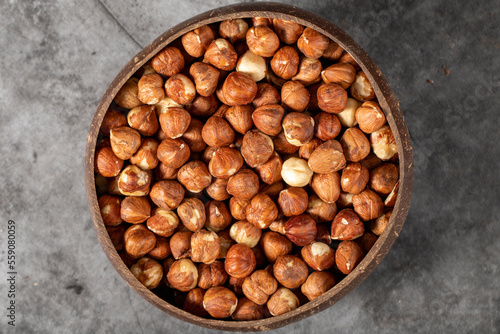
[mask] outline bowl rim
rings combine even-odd
[[[269,2],[242,3],[220,7],[195,16],[167,30],[142,50],[125,65],[108,87],[97,108],[89,130],[85,156],[85,179],[87,198],[95,231],[100,244],[112,265],[132,289],[152,304],[170,315],[187,322],[212,329],[232,331],[260,331],[278,328],[303,319],[321,311],[337,302],[366,279],[386,255],[399,235],[407,216],[410,205],[413,181],[413,159],[410,138],[399,103],[387,81],[376,64],[360,46],[346,33],[331,22],[306,10],[291,5]],[[376,96],[394,136],[397,145],[399,157],[399,193],[388,226],[362,261],[353,271],[326,293],[292,311],[279,316],[251,321],[232,321],[201,318],[184,311],[162,299],[146,288],[134,277],[121,259],[110,239],[100,213],[95,185],[94,166],[94,155],[100,127],[105,114],[118,91],[129,78],[152,57],[166,46],[187,32],[200,26],[230,19],[252,17],[268,17],[292,21],[314,29],[335,41],[356,60],[374,88]]]

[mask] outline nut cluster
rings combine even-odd
[[[157,54],[122,86],[103,120],[100,141],[95,150],[96,185],[102,217],[114,246],[135,277],[147,288],[173,294],[177,306],[198,316],[239,320],[255,320],[286,313],[322,295],[355,269],[389,224],[398,193],[399,166],[395,140],[367,76],[347,53],[328,37],[296,23],[277,19],[254,18],[229,20],[190,31]]]

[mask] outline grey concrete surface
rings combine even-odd
[[[332,308],[274,333],[500,333],[500,162],[499,127],[500,105],[500,10],[497,0],[467,1],[426,0],[422,1],[296,0],[289,2],[330,19],[357,40],[377,62],[400,100],[412,138],[415,157],[415,182],[412,206],[404,229],[388,256],[367,280]],[[125,63],[163,31],[189,17],[209,9],[235,2],[226,0],[208,1],[195,0],[173,1],[93,0],[89,1],[61,0],[7,0],[0,3],[0,284],[0,333],[10,333],[14,329],[7,325],[7,220],[15,220],[17,229],[16,331],[20,333],[209,333],[213,331],[184,323],[161,312],[130,289],[111,266],[97,242],[86,203],[83,176],[83,159],[89,125],[96,107],[107,86]]]

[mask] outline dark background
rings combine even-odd
[[[286,1],[327,18],[349,33],[373,58],[384,73],[399,99],[411,135],[414,152],[415,178],[412,205],[401,235],[388,255],[368,279],[338,303],[325,311],[275,333],[383,333],[500,332],[500,265],[499,176],[500,8],[497,1],[426,1],[297,0]],[[6,227],[8,218],[16,221],[18,258],[17,330],[21,333],[153,333],[208,333],[212,331],[182,322],[163,313],[132,291],[115,271],[103,253],[93,230],[85,195],[83,175],[83,158],[89,126],[98,103],[108,85],[127,61],[165,30],[198,13],[237,1],[222,0],[146,1],[138,5],[135,0],[47,1],[11,0],[0,3],[0,174],[1,232],[0,267],[1,309],[7,308],[6,287]],[[0,332],[7,332],[6,319],[2,310]]]

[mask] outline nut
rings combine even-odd
[[[203,301],[203,305],[205,309],[212,317],[221,319],[226,318],[232,315],[236,308],[238,303],[238,300],[235,294],[230,290],[224,287],[217,286],[209,289],[205,293]]]
[[[274,198],[278,197],[279,193],[284,187],[282,182],[278,181],[270,185],[266,184],[262,184],[259,188],[259,193],[268,195],[274,199]]]
[[[109,108],[106,113],[103,119],[101,124],[100,131],[104,136],[109,136],[110,132],[111,129],[114,128],[118,127],[125,126],[127,125],[127,121],[126,116],[122,113],[113,109]]]
[[[115,249],[119,251],[124,249],[124,240],[125,224],[119,224],[121,225],[111,226],[107,226],[106,229]]]
[[[267,26],[272,27],[273,25],[273,19],[269,18],[257,17],[252,17],[251,21],[253,26]]]
[[[166,81],[165,86],[166,94],[175,102],[179,104],[184,105],[190,103],[195,98],[196,92],[195,85],[186,75],[179,73],[172,76]]]
[[[293,292],[286,288],[280,288],[272,295],[267,304],[270,314],[274,316],[278,316],[283,314],[294,310],[299,307],[300,303],[298,298]]]
[[[124,235],[125,249],[127,253],[131,256],[138,258],[143,256],[151,251],[154,247],[156,242],[156,238],[153,232],[149,231],[145,226],[140,224],[130,226],[125,232]]]
[[[374,234],[370,232],[365,232],[362,237],[358,238],[356,241],[361,248],[364,254],[366,255],[371,249],[374,245],[378,239],[378,237]]]
[[[166,47],[152,58],[151,63],[152,66],[156,72],[164,76],[172,76],[180,72],[184,67],[185,63],[184,58],[180,50],[174,46]]]
[[[301,287],[301,292],[311,301],[319,297],[325,293],[332,288],[335,284],[335,279],[333,275],[328,272],[323,272],[318,271],[311,273],[305,283]]]
[[[369,170],[371,170],[381,165],[382,161],[381,159],[377,157],[374,153],[370,153],[366,158],[360,161],[361,164]]]
[[[352,198],[354,194],[350,193],[341,192],[339,197],[337,201],[338,205],[345,208],[348,207],[353,207]]]
[[[352,98],[348,98],[346,106],[343,111],[342,111],[336,115],[339,119],[341,124],[346,127],[352,127],[356,125],[357,125],[357,121],[355,117],[355,113],[361,104],[362,103]]]
[[[218,258],[220,250],[220,241],[217,234],[212,231],[203,230],[199,230],[192,235],[191,240],[191,258],[193,262],[202,262],[208,264],[212,263]]]
[[[390,163],[384,163],[371,171],[369,177],[369,184],[370,188],[376,192],[381,195],[388,195],[393,189],[398,181],[399,174],[398,173],[398,168],[394,164]]]
[[[276,104],[269,104],[271,105],[266,105],[256,108],[252,115],[253,124],[262,132],[270,136],[274,136],[278,134],[281,130],[282,121],[285,111],[280,105]]]
[[[229,202],[229,206],[231,214],[235,219],[240,220],[245,220],[246,218],[246,210],[247,208],[250,204],[250,200],[247,200],[236,197],[231,197],[230,201]]]
[[[110,139],[111,147],[116,156],[120,159],[124,160],[128,160],[138,149],[140,145],[141,141],[141,137],[138,131],[128,127],[122,126],[110,130]]]
[[[328,245],[330,245],[332,243],[332,239],[330,233],[330,226],[329,226],[326,224],[317,224],[317,235],[315,239],[315,241],[323,242],[324,243]]]
[[[367,101],[375,99],[375,93],[365,73],[361,71],[357,72],[353,83],[350,89],[351,95],[356,99],[362,101]]]
[[[243,295],[242,289],[242,285],[246,277],[240,278],[229,276],[229,281],[228,285],[230,289],[236,293],[238,295]]]
[[[294,22],[283,20],[277,19],[273,19],[273,25],[274,29],[280,40],[284,43],[288,44],[292,44],[296,43],[298,39],[301,35],[303,33],[304,27]]]
[[[143,75],[138,82],[138,99],[145,104],[153,105],[159,103],[165,96],[165,92],[163,88],[163,80],[161,76],[155,73]]]
[[[201,263],[198,268],[199,275],[198,284],[199,288],[208,289],[214,286],[220,286],[225,284],[228,278],[228,274],[225,271],[223,262],[217,261],[210,264]]]
[[[189,32],[183,35],[181,39],[183,47],[188,54],[193,57],[196,58],[203,56],[207,48],[210,44],[214,38],[213,31],[206,24]]]
[[[206,219],[206,214],[205,207],[203,203],[200,199],[194,198],[185,198],[182,202],[177,209],[177,213],[179,217],[182,222],[190,231],[195,232],[201,229],[205,225]]]
[[[114,99],[117,104],[122,107],[127,109],[131,109],[139,106],[143,104],[138,97],[138,78],[129,78],[125,83],[120,89],[116,95]]]
[[[243,142],[241,148],[241,153],[246,162],[250,167],[254,168],[267,162],[271,157],[273,153],[274,149],[274,145],[272,139],[268,136],[257,130],[251,130],[246,133],[243,138]]]
[[[314,30],[308,27],[306,27],[297,42],[297,46],[302,53],[307,57],[316,59],[321,57],[329,45],[330,41],[329,38]]]
[[[251,275],[245,279],[242,285],[242,291],[245,296],[250,300],[255,303],[259,305],[264,305],[268,301],[269,297],[276,291],[278,287],[278,283],[274,277],[266,270],[257,270]]]
[[[118,184],[119,176],[117,176],[115,177],[106,179],[107,186],[106,191],[111,194],[114,195],[122,195],[118,187]],[[96,175],[99,176],[101,175]]]
[[[357,162],[348,162],[342,173],[341,180],[341,186],[343,191],[349,193],[355,194],[359,193],[364,190],[368,182],[369,178],[369,171],[364,166]]]
[[[195,288],[189,291],[184,302],[183,306],[183,310],[196,316],[203,317],[207,316],[208,312],[204,309],[203,304],[203,299],[205,294],[205,290],[201,288]]]
[[[346,158],[343,151],[341,144],[337,141],[332,139],[325,142],[315,149],[308,160],[308,164],[310,168],[313,172],[323,174],[335,172],[340,170],[346,166]]]
[[[160,162],[155,170],[156,179],[161,180],[175,180],[177,176],[177,173],[178,169],[176,168],[171,168],[166,166],[162,163]]]
[[[282,255],[277,258],[273,266],[273,272],[275,277],[279,283],[285,287],[290,289],[294,289],[300,287],[306,280],[308,276],[308,270],[307,266],[304,261],[297,257],[292,255]]]
[[[385,124],[386,120],[385,116],[380,107],[378,103],[374,101],[367,101],[362,104],[355,112],[355,117],[361,130],[366,133],[372,133],[378,130]]]
[[[276,152],[283,154],[292,154],[298,151],[300,147],[290,144],[286,138],[283,131],[281,131],[278,135],[273,137],[273,142]]]
[[[268,195],[263,194],[259,194],[252,198],[250,205],[246,208],[246,219],[257,227],[261,229],[268,228],[271,223],[277,218],[278,214],[278,210],[276,205]]]
[[[162,141],[158,147],[157,152],[158,159],[163,163],[165,167],[176,169],[180,167],[189,159],[190,155],[190,149],[188,145],[181,139],[178,138],[176,139],[167,138]]]
[[[233,312],[232,317],[235,320],[240,321],[244,321],[259,320],[264,318],[264,312],[263,308],[252,301],[245,297],[243,297],[238,300],[238,304],[236,310]]]
[[[296,187],[303,187],[307,185],[310,181],[313,176],[313,171],[309,167],[306,160],[298,158],[292,157],[284,161],[282,168],[281,175],[283,179],[289,186]]]
[[[383,214],[384,204],[381,199],[379,195],[369,189],[365,189],[365,190],[358,194],[353,195],[352,201],[353,201],[354,210],[359,216],[363,221],[367,221],[378,218]]]
[[[309,197],[308,207],[306,212],[318,223],[323,222],[332,221],[336,214],[337,208],[335,203],[328,203],[320,199],[317,195],[314,194]]]
[[[147,288],[151,290],[157,287],[161,281],[163,277],[163,270],[161,265],[156,261],[152,259],[147,257],[143,257],[135,264],[131,266],[130,270],[135,277]]]
[[[120,215],[121,219],[129,223],[134,224],[142,223],[143,222],[150,217],[151,211],[151,207],[148,201],[145,197],[126,197],[121,203],[120,211]]]
[[[239,151],[233,148],[227,147],[219,147],[214,153],[208,165],[208,167],[210,174],[217,178],[221,178],[225,179],[230,177],[238,172],[243,165],[244,161],[242,156]]]
[[[151,176],[149,172],[145,171],[138,167],[134,165],[130,165],[125,167],[120,174],[117,185],[119,190],[122,195],[131,196],[143,196],[148,194],[150,190]]]
[[[152,258],[156,260],[161,260],[165,259],[169,256],[171,255],[171,251],[169,243],[169,239],[164,237],[156,236],[156,241],[155,246],[152,251],[150,251],[147,255]]]
[[[101,175],[105,177],[113,177],[118,175],[123,167],[124,161],[116,156],[113,151],[111,147],[103,147],[97,150],[96,149],[95,160],[95,170]]]
[[[318,82],[307,87],[308,90],[310,94],[310,98],[308,108],[308,110],[312,110],[315,111],[319,109],[317,91],[322,84],[322,82]]]
[[[234,129],[236,131],[242,134],[244,134],[252,128],[253,126],[252,114],[254,111],[253,107],[249,105],[245,105],[243,106],[235,106],[228,108],[224,115],[224,116]]]
[[[307,86],[320,81],[320,77],[322,69],[322,64],[318,59],[314,59],[303,57],[300,61],[298,70],[295,76],[292,77],[292,80],[296,80],[300,82],[304,85]]]
[[[226,78],[222,87],[222,93],[224,97],[225,102],[224,103],[231,106],[242,105],[250,104],[256,95],[257,91],[257,85],[255,81],[248,75],[241,72],[231,72]]]
[[[331,233],[332,239],[337,240],[353,240],[362,236],[365,230],[364,225],[361,221],[356,213],[351,209],[343,209],[337,214],[332,223],[331,229]]]
[[[183,106],[173,101],[170,97],[166,96],[159,102],[160,103],[155,104],[155,107],[158,118],[159,116],[160,115],[171,107],[180,107],[182,108]]]
[[[221,70],[226,71],[230,71],[234,69],[236,65],[238,56],[233,46],[227,40],[220,38],[211,42],[206,51],[204,56],[205,60],[215,67]]]
[[[121,224],[123,221],[120,214],[121,206],[121,200],[119,197],[105,194],[99,198],[98,203],[103,221],[106,226],[115,226]]]
[[[344,89],[348,89],[354,81],[356,75],[356,71],[353,66],[347,63],[338,63],[332,65],[328,67],[320,73],[322,78],[325,83],[334,83],[340,85]]]
[[[235,243],[231,238],[228,229],[217,232],[217,233],[219,237],[221,248],[219,255],[219,259],[226,258],[227,254],[228,251],[231,246],[235,244]]]
[[[278,35],[272,30],[266,26],[258,26],[250,28],[247,32],[246,37],[247,44],[251,52],[257,55],[264,57],[272,57],[278,49],[280,45],[280,41]]]
[[[152,105],[144,105],[139,107],[133,108],[127,115],[128,125],[132,128],[137,130],[144,136],[152,136],[157,132],[158,128],[158,120],[156,114],[155,107]]]
[[[196,161],[191,161],[185,164],[179,169],[177,177],[180,183],[189,191],[194,193],[198,193],[202,191],[211,184],[212,180],[212,176],[210,174],[206,165],[202,161],[198,161],[194,160]]]
[[[320,139],[316,138],[311,138],[313,139],[306,144],[299,147],[299,157],[303,159],[309,159],[313,151],[323,143]]]
[[[228,180],[227,188],[227,192],[231,195],[245,200],[249,200],[253,198],[257,194],[259,190],[259,180],[257,175],[252,171],[248,169],[242,169]]]
[[[237,278],[241,278],[249,276],[254,270],[256,266],[256,259],[254,254],[251,249],[247,246],[243,244],[234,244],[229,250],[226,257],[225,264],[225,270],[229,275]]]
[[[187,109],[192,116],[202,117],[206,117],[210,116],[216,112],[218,108],[218,101],[215,95],[213,94],[208,96],[196,95],[193,101],[185,105],[186,111]]]
[[[339,134],[341,130],[341,124],[337,115],[325,112],[319,112],[314,118],[315,125],[314,134],[315,136],[323,141],[326,141],[331,139],[335,139]]]
[[[322,57],[329,60],[333,61],[337,60],[341,57],[343,52],[343,48],[336,43],[330,39],[328,47],[326,49],[323,53]]]
[[[229,146],[234,140],[235,135],[234,131],[228,123],[219,116],[213,116],[208,119],[203,127],[202,132],[202,137],[206,144],[210,146],[218,147],[223,146]]]
[[[207,146],[205,142],[203,141],[201,133],[202,133],[203,124],[199,119],[192,118],[189,126],[182,136],[182,140],[187,144],[191,152],[202,152]]]
[[[261,237],[262,231],[257,227],[251,223],[246,221],[238,221],[232,225],[229,231],[231,238],[239,244],[243,244],[251,248],[255,247],[258,243]]]
[[[341,189],[340,184],[340,177],[337,171],[332,173],[322,174],[314,174],[314,177],[312,179],[311,187],[316,194],[317,194],[319,198],[328,203],[333,203],[339,198]]]
[[[278,204],[281,210],[285,216],[296,216],[300,215],[305,212],[308,206],[308,193],[302,188],[293,187],[286,189],[282,190],[279,195]]]
[[[209,64],[201,62],[196,62],[191,65],[189,72],[194,81],[197,93],[203,96],[207,97],[214,94],[217,87],[220,74],[219,70]]]
[[[282,180],[281,173],[283,162],[280,156],[274,151],[272,155],[268,161],[263,164],[256,167],[255,169],[263,182],[270,185]]]
[[[344,133],[340,140],[344,153],[345,157],[347,161],[357,162],[367,157],[370,152],[370,143],[363,132],[356,127],[352,127],[347,129]]]
[[[283,131],[287,140],[293,145],[297,146],[301,146],[306,144],[313,138],[314,132],[314,121],[312,117],[307,115],[304,113],[295,112],[291,112],[286,115],[283,120],[282,127],[283,125]]]
[[[266,77],[267,73],[267,65],[266,60],[262,57],[251,52],[251,51],[247,51],[242,54],[238,60],[236,67],[236,71],[247,75],[251,78],[256,82],[260,81]]]
[[[352,65],[356,70],[359,70],[360,68],[359,63],[358,65],[356,61],[348,52],[344,51],[340,58],[338,60],[339,63],[348,63]]]
[[[209,201],[205,203],[206,221],[205,227],[209,230],[217,232],[223,230],[229,226],[231,222],[231,216],[229,212],[225,203],[217,201]]]
[[[267,259],[270,263],[274,263],[279,256],[284,255],[291,253],[292,249],[292,242],[288,238],[278,233],[269,231],[263,233],[260,242],[262,248]]]
[[[399,188],[399,180],[394,187],[391,192],[386,198],[384,202],[385,206],[388,207],[394,207],[398,196]]]
[[[305,110],[309,103],[310,97],[309,91],[305,88],[303,84],[298,81],[287,81],[282,87],[281,91],[281,95],[282,105],[286,108],[296,112],[301,112]]]
[[[188,259],[179,259],[172,264],[168,272],[167,277],[168,283],[174,288],[180,291],[186,292],[191,290],[195,288],[197,284],[198,280],[198,270],[192,261]]]
[[[155,208],[153,211],[152,215],[147,221],[147,228],[157,235],[164,237],[168,237],[172,236],[177,228],[179,223],[179,219],[175,212],[174,212],[169,209]]]
[[[209,185],[206,189],[207,194],[213,199],[219,201],[225,201],[225,200],[230,198],[231,197],[227,191],[227,184],[228,180],[224,179],[214,178],[210,186]]]
[[[136,152],[130,159],[130,163],[134,164],[144,170],[151,170],[157,167],[159,161],[157,157],[157,151],[159,144],[155,139],[151,138],[145,138],[142,142],[139,148]]]
[[[348,95],[345,89],[337,84],[333,83],[325,83],[320,86],[317,91],[318,107],[322,110],[326,112],[337,114],[341,112],[346,108],[348,99]]]
[[[258,88],[257,93],[252,103],[253,107],[257,108],[264,105],[273,104],[279,104],[281,101],[281,96],[277,89],[267,82],[257,84]]]
[[[383,233],[387,226],[389,222],[390,218],[392,214],[392,209],[390,209],[385,211],[382,215],[374,220],[370,221],[368,225],[369,229],[377,236],[379,236]]]
[[[159,207],[164,209],[168,209],[172,210],[177,208],[182,201],[184,197],[185,191],[183,187],[179,183],[175,181],[165,180],[156,182],[151,189],[150,196],[151,200]]]
[[[364,255],[362,250],[356,242],[352,241],[342,241],[339,245],[335,253],[335,261],[338,268],[341,272],[347,275],[360,263]]]
[[[170,246],[173,258],[178,259],[187,258],[191,256],[191,238],[193,233],[189,231],[182,231],[180,232],[175,232],[170,239]]]
[[[317,271],[322,271],[331,268],[335,263],[335,251],[326,244],[322,242],[315,241],[302,248],[301,253],[302,258],[307,265],[313,269]]]
[[[292,78],[297,72],[299,64],[299,56],[297,51],[293,47],[289,46],[284,46],[277,51],[274,55],[270,63],[272,69],[275,74],[283,79],[288,80]]]
[[[232,19],[226,20],[221,22],[219,28],[219,33],[223,38],[227,39],[232,43],[233,43],[239,40],[245,39],[246,33],[248,29],[248,25],[246,21],[242,19]]]
[[[317,234],[317,230],[316,223],[309,214],[302,214],[297,216],[294,216],[288,219],[284,227],[284,231],[287,238],[289,239],[295,244],[299,246],[304,246],[315,240]]]
[[[370,135],[370,143],[373,150],[377,157],[384,161],[392,158],[397,152],[397,148],[395,140],[392,132],[388,125],[384,125],[384,126]]]

